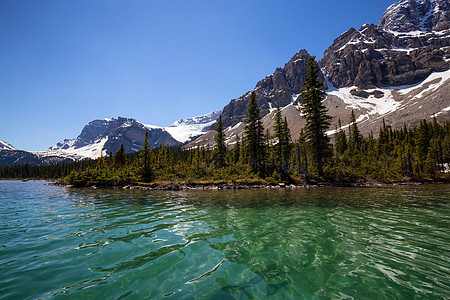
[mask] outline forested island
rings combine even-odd
[[[210,148],[198,147],[190,149],[160,145],[156,148],[150,148],[146,131],[144,145],[138,153],[125,153],[123,144],[117,152],[97,159],[49,166],[26,166],[0,167],[0,178],[19,178],[58,179],[59,184],[77,187],[117,187],[134,186],[173,189],[210,186],[234,188],[254,186],[330,184],[343,185],[407,182],[448,182],[450,178],[449,164],[450,160],[450,121],[440,125],[435,118],[430,122],[423,119],[418,126],[411,128],[393,129],[384,123],[377,134],[371,133],[365,137],[360,134],[353,110],[349,116],[351,123],[346,132],[339,124],[331,138],[325,133],[329,130],[331,118],[322,103],[325,93],[317,76],[319,70],[313,56],[308,62],[308,70],[301,95],[300,111],[306,120],[306,125],[294,143],[286,119],[282,118],[281,109],[277,107],[275,115],[275,124],[272,134],[262,125],[259,108],[253,91],[248,109],[245,130],[233,145],[227,145],[221,117],[216,125],[215,145]]]

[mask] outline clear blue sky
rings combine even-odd
[[[335,38],[351,27],[359,28],[365,23],[377,23],[384,10],[396,0],[359,1],[355,0],[342,1],[328,0],[303,1],[263,0],[174,0],[170,1],[132,0],[0,0],[0,139],[22,150],[43,150],[63,139],[76,137],[90,120],[122,116],[131,117],[148,124],[166,126],[178,119],[199,115],[222,108],[231,100],[252,89],[258,81],[286,63],[295,53],[304,48],[319,59]]]

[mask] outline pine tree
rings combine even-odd
[[[233,149],[233,161],[235,165],[239,163],[240,158],[241,146],[239,135],[237,135],[236,138],[236,143]]]
[[[310,150],[312,159],[318,171],[319,176],[324,176],[323,168],[324,160],[330,156],[331,154],[330,142],[326,132],[330,125],[331,118],[327,113],[327,108],[321,103],[325,96],[325,92],[321,89],[324,85],[317,79],[319,70],[315,62],[315,57],[312,55],[309,59],[307,64],[308,68],[304,83],[304,87],[301,91],[302,101],[301,110],[306,120],[305,133],[308,145]]]
[[[119,165],[124,165],[126,161],[126,156],[123,144],[123,142],[122,142],[120,147],[116,152],[114,158],[116,164]]]
[[[360,132],[357,126],[356,118],[353,110],[352,109],[351,116],[350,136],[350,146],[351,152],[355,153],[360,151],[362,143],[362,137]]]
[[[274,129],[274,133],[275,143],[276,143],[273,147],[275,151],[274,152],[274,160],[278,166],[278,169],[280,172],[283,167],[283,134],[284,126],[280,108],[278,104],[277,106],[274,118],[275,118]]]
[[[283,124],[283,129],[281,138],[282,146],[282,150],[283,168],[285,172],[288,170],[290,162],[291,150],[292,150],[291,139],[290,129],[289,129],[286,117],[285,118]]]
[[[335,140],[335,144],[336,152],[341,155],[347,150],[347,138],[344,130],[342,130],[342,126],[340,118],[338,121],[338,128],[336,129]]]
[[[253,172],[257,172],[262,171],[262,167],[264,163],[264,146],[263,142],[264,136],[263,137],[264,131],[260,115],[260,109],[256,101],[256,95],[254,91],[251,94],[247,113],[247,117],[245,129],[248,155]]]
[[[141,150],[141,157],[142,163],[141,176],[144,182],[150,182],[153,178],[153,172],[151,167],[150,164],[151,157],[148,133],[148,129],[146,129],[144,137],[143,147],[139,150]]]
[[[219,168],[225,166],[226,160],[226,152],[227,150],[225,142],[225,135],[222,121],[221,116],[220,116],[218,120],[216,130],[217,132],[215,136],[215,144],[216,142],[215,149],[215,157],[217,165]]]

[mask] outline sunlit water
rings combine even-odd
[[[248,299],[303,299],[410,299],[417,298],[448,299],[450,288],[450,185],[367,188],[319,188],[288,190],[200,191],[165,192],[72,189],[49,186],[42,182],[0,181],[0,298],[11,299],[46,298],[161,299]]]

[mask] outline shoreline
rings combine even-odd
[[[449,184],[449,182],[417,182],[409,181],[407,182],[401,182],[387,183],[375,182],[353,183],[325,183],[327,182],[312,184],[292,184],[278,183],[254,184],[230,183],[208,184],[196,184],[174,183],[156,184],[158,183],[148,184],[142,184],[118,186],[99,186],[95,185],[82,187],[78,187],[71,185],[67,185],[56,182],[50,182],[48,185],[79,189],[98,189],[131,190],[165,191],[183,191],[206,190],[233,190],[256,189],[291,189],[310,188],[333,187],[378,187],[401,186],[407,186],[435,184]]]

